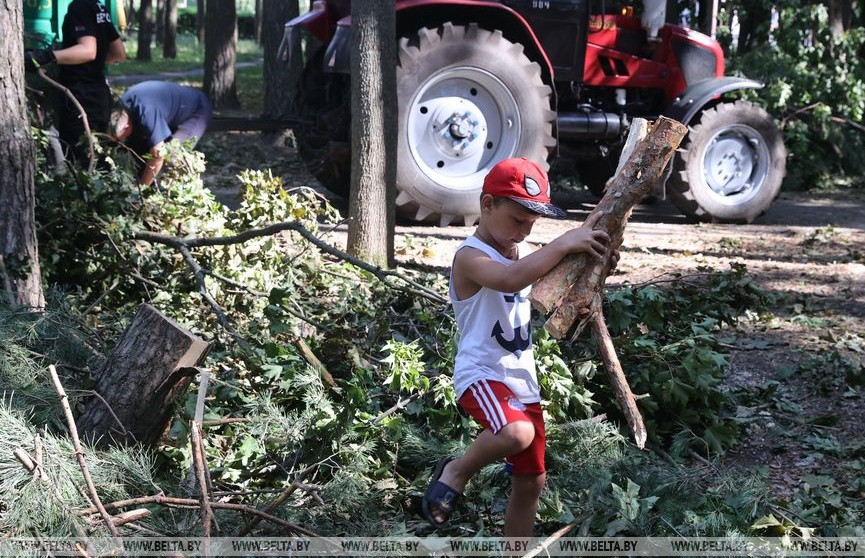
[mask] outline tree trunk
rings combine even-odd
[[[177,8],[177,0],[165,0],[165,23],[163,47],[163,58],[168,59],[175,59],[177,55],[176,38],[177,40],[177,19],[178,15]]]
[[[96,392],[102,397],[93,397],[87,401],[84,411],[77,421],[79,429],[90,441],[102,445],[141,443],[145,445],[152,445],[158,442],[173,413],[173,401],[183,395],[191,381],[190,369],[201,364],[211,345],[184,329],[149,305],[144,304],[139,309],[132,321],[105,362],[94,375],[97,383]]]
[[[654,124],[646,138],[638,142],[634,150],[621,169],[608,184],[605,195],[591,213],[602,212],[602,216],[594,227],[605,231],[611,237],[611,248],[616,249],[621,245],[625,225],[635,204],[649,194],[687,132],[687,128],[678,122],[661,116]],[[559,339],[565,336],[579,317],[577,334],[600,309],[601,295],[606,277],[610,269],[609,259],[601,262],[591,259],[583,253],[568,255],[534,286],[530,297],[534,306],[545,314],[553,311],[544,327],[550,334]]]
[[[741,3],[741,8],[738,12],[740,27],[740,31],[737,48],[737,55],[745,54],[757,46],[762,46],[768,42],[770,22],[771,20],[771,8],[760,0],[743,0]]]
[[[848,12],[850,8],[850,3],[839,0],[829,0],[829,26],[832,34],[836,39],[845,32],[845,12]],[[847,7],[845,10],[845,4]]]
[[[240,108],[236,90],[236,53],[238,36],[237,25],[237,13],[235,0],[212,0],[208,3],[205,15],[204,91],[217,109]]]
[[[196,17],[197,35],[200,46],[205,43],[205,26],[206,4],[207,4],[206,0],[197,0]]]
[[[262,44],[263,37],[264,11],[263,0],[255,0],[254,11],[255,9],[254,18],[255,34],[254,39],[257,44]],[[296,4],[296,2],[287,2],[285,3]]]
[[[165,10],[165,0],[155,0],[156,3],[155,8],[155,43],[158,45],[162,45],[164,40]]]
[[[32,140],[25,99],[25,85],[23,61],[23,26],[22,3],[17,0],[0,0],[3,14],[0,18],[0,101],[0,164],[0,283],[1,296],[12,306],[40,311],[44,306],[35,223],[35,147]]]
[[[352,157],[349,210],[348,250],[350,254],[381,266],[392,265],[393,259],[397,121],[396,80],[396,37],[394,0],[369,0],[362,2],[353,2],[351,8],[352,25],[351,90],[351,103],[353,119],[351,134]]]
[[[264,56],[263,74],[264,86],[264,117],[270,119],[278,119],[291,113],[298,80],[302,70],[302,48],[299,34],[295,34],[295,45],[284,45],[284,49],[290,48],[293,55],[289,64],[279,58],[280,53],[279,49],[284,33],[284,24],[299,13],[297,0],[262,0],[262,37]]]
[[[136,58],[139,61],[152,61],[151,44],[153,32],[153,17],[152,0],[141,0],[139,11],[139,24],[138,47]]]

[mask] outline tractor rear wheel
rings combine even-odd
[[[737,101],[733,103],[722,103],[703,112],[698,122],[692,125],[683,145],[683,151],[676,155],[672,174],[667,185],[667,191],[673,204],[686,215],[702,221],[749,223],[766,210],[778,194],[785,173],[786,153],[782,136],[771,116],[763,109],[747,101]]]
[[[435,222],[444,226],[456,221],[472,225],[479,215],[479,199],[484,177],[490,168],[503,159],[515,156],[525,157],[545,166],[549,149],[556,143],[551,133],[555,114],[550,108],[551,89],[542,82],[540,66],[523,54],[523,47],[504,38],[501,32],[482,29],[475,24],[464,26],[446,23],[437,29],[421,28],[415,36],[400,39],[397,78],[399,106],[398,115],[397,214],[409,220]]]

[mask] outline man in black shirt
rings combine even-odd
[[[72,0],[62,23],[63,40],[60,49],[29,52],[25,63],[29,69],[55,61],[60,66],[59,81],[68,88],[84,109],[92,132],[107,132],[112,102],[111,93],[106,81],[105,64],[123,61],[126,56],[125,47],[111,20],[110,14],[99,0]],[[83,152],[78,144],[85,129],[78,109],[67,97],[60,104],[58,115],[58,127],[61,140],[70,148],[73,158],[84,160]]]

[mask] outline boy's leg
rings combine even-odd
[[[495,434],[485,428],[469,447],[464,455],[449,462],[445,468],[439,480],[457,491],[462,492],[468,480],[478,471],[485,466],[522,451],[531,445],[536,430],[530,421],[517,421],[505,426]]]
[[[539,502],[539,498],[545,483],[546,477],[545,473],[539,474],[512,474],[512,490],[505,516],[504,537],[531,537],[533,533],[534,522]]]
[[[449,462],[445,467],[438,480],[461,494],[469,479],[481,468],[509,456],[519,454],[532,445],[535,438],[536,427],[533,423],[533,418],[525,414],[525,406],[519,402],[507,386],[499,382],[482,380],[472,385],[460,400],[460,405],[485,428],[469,447],[464,455]],[[446,518],[433,504],[432,513],[438,521]]]
[[[539,503],[539,499],[546,480],[544,456],[546,444],[545,425],[543,419],[543,413],[539,404],[531,404],[526,406],[526,415],[531,419],[535,435],[530,446],[523,451],[509,458],[512,465],[512,490],[505,516],[504,531],[504,537],[531,537],[533,533],[534,522]]]

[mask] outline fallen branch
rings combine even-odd
[[[135,505],[154,504],[187,509],[200,509],[200,501],[195,499],[170,497],[159,494],[109,503],[104,506],[107,511]],[[253,515],[281,526],[296,534],[314,537],[319,537],[319,535],[307,529],[247,505],[214,501],[210,503],[211,508],[232,510]],[[97,512],[96,508],[90,507],[78,511],[82,514],[93,514]]]
[[[626,379],[602,314],[598,313],[594,318],[592,324],[592,330],[599,348],[610,382],[612,390],[626,418],[638,448],[644,449],[647,436],[647,432],[645,427],[634,396]]]
[[[400,399],[395,405],[378,415],[372,422],[372,424],[377,424],[385,418],[390,415],[404,408],[412,401],[416,399],[420,396],[420,393],[416,393],[406,398]]]
[[[387,277],[395,277],[410,287],[406,291],[442,304],[447,303],[447,299],[437,292],[415,282],[399,273],[381,268],[354,257],[347,253],[324,242],[313,234],[298,222],[280,222],[263,227],[244,231],[235,235],[222,237],[200,238],[180,238],[168,235],[144,231],[135,234],[133,238],[150,242],[159,243],[177,248],[183,245],[189,248],[212,246],[224,246],[242,243],[252,239],[264,236],[271,236],[287,230],[296,232],[322,251],[349,263],[372,274],[382,282]]]
[[[40,68],[36,70],[40,77],[49,84],[63,92],[66,97],[72,102],[79,112],[84,128],[86,137],[88,141],[89,156],[88,173],[93,173],[96,161],[95,150],[95,144],[93,135],[90,127],[88,118],[86,113],[82,106],[69,89],[48,76],[44,69]]]
[[[204,472],[206,467],[202,442],[201,437],[201,428],[200,424],[193,420],[190,425],[190,439],[193,465],[198,482],[200,494],[199,498],[204,539],[211,537],[211,526],[214,520],[214,515],[210,503],[208,495],[209,492],[207,480]]]
[[[301,471],[292,482],[291,485],[284,490],[275,498],[262,509],[262,513],[270,513],[280,506],[290,495],[300,487],[300,482],[310,473],[318,467],[318,464],[314,464]],[[262,518],[258,517],[251,519],[249,523],[234,534],[235,537],[241,537],[250,533],[258,524]]]
[[[54,365],[49,365],[49,370],[55,390],[60,398],[61,405],[63,409],[70,432],[78,462],[85,480],[90,498],[105,522],[106,526],[114,538],[116,543],[122,548],[121,535],[112,522],[110,516],[102,504],[98,494],[84,456],[77,429],[66,393],[60,381]]]
[[[561,528],[539,543],[538,547],[523,556],[522,558],[533,558],[543,552],[544,554],[548,556],[547,549],[557,540],[562,537],[574,528],[576,527],[578,522],[575,521],[562,528]]]
[[[150,510],[142,508],[140,509],[132,510],[118,514],[119,515],[112,516],[112,521],[113,525],[118,526],[125,525],[149,517],[151,514]]]

